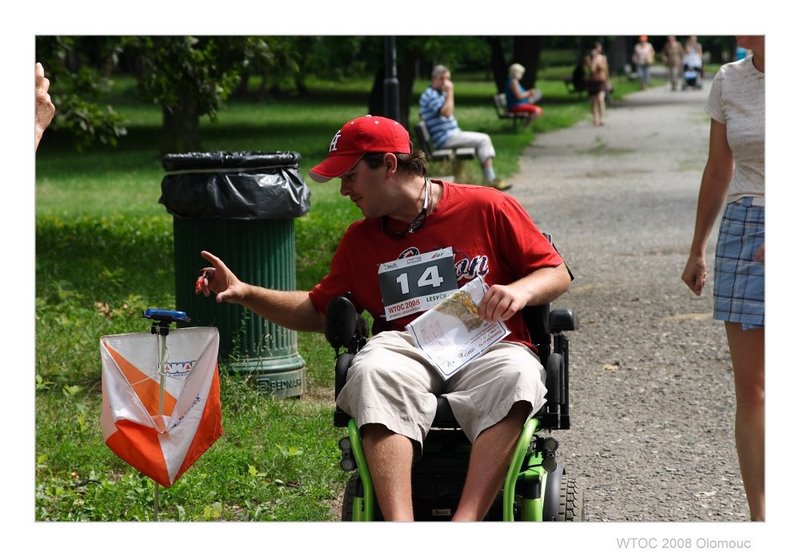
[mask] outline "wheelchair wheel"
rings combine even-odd
[[[343,496],[342,507],[342,513],[341,520],[344,522],[348,522],[353,520],[353,511],[354,499],[360,487],[360,479],[358,473],[354,473],[347,480]]]
[[[565,521],[584,521],[585,515],[583,494],[575,478],[568,478],[562,475],[560,479],[559,506],[558,512],[555,518],[556,522]]]

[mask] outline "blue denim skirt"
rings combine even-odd
[[[713,296],[714,300],[714,319],[742,324],[743,329],[764,327],[764,305],[765,277],[764,263],[755,261],[754,257],[764,242],[765,207],[761,206],[752,206],[752,197],[746,197],[727,205],[721,220],[716,250]]]

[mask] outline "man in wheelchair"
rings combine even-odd
[[[412,467],[421,454],[437,410],[437,395],[447,400],[457,422],[472,445],[464,484],[453,520],[482,520],[497,497],[525,422],[544,405],[546,389],[538,370],[542,369],[523,317],[523,307],[546,305],[567,290],[571,277],[561,257],[515,198],[493,189],[428,179],[424,153],[413,151],[408,133],[398,122],[382,117],[364,116],[349,121],[332,137],[328,157],[310,170],[311,179],[320,182],[341,178],[340,192],[358,206],[365,218],[349,225],[334,255],[329,273],[309,292],[280,292],[240,282],[217,256],[204,251],[201,255],[213,265],[202,270],[198,288],[207,296],[215,292],[217,302],[238,303],[282,326],[297,330],[324,332],[327,304],[345,292],[359,312],[366,310],[373,318],[372,336],[354,357],[336,401],[338,407],[355,419],[381,515],[386,520],[413,520]],[[419,350],[404,326],[453,290],[479,275],[489,287],[477,311],[485,321],[504,321],[511,333],[444,381]]]

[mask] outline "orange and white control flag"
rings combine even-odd
[[[218,367],[219,331],[212,327],[192,327],[171,330],[168,336],[157,339],[157,335],[142,333],[103,336],[100,340],[102,367],[102,400],[101,423],[105,442],[114,453],[140,471],[165,487],[172,485],[222,434],[221,409]],[[163,366],[159,340],[166,343],[166,358]]]

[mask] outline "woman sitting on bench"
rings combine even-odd
[[[534,103],[541,97],[539,91],[535,89],[525,90],[521,85],[519,81],[525,73],[525,68],[517,63],[513,63],[509,68],[509,77],[506,87],[506,95],[508,111],[514,113],[525,113],[527,117],[524,125],[527,126],[534,120],[543,114],[543,109]]]

